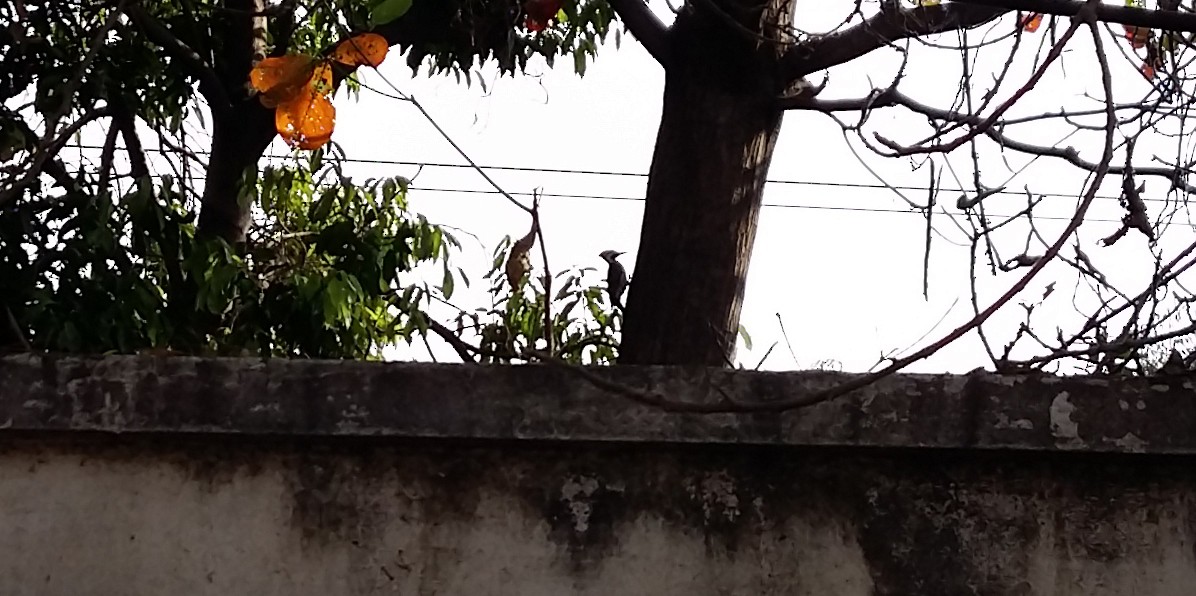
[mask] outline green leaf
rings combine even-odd
[[[578,76],[584,76],[587,65],[587,57],[584,51],[580,50],[576,50],[573,52],[574,64],[575,70]]]
[[[374,26],[383,25],[393,21],[404,15],[410,8],[412,4],[412,0],[377,0],[370,5],[370,21]]]
[[[444,269],[441,291],[446,300],[451,299],[454,289],[454,277],[446,262]]]

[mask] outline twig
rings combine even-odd
[[[448,328],[438,321],[423,313],[428,323],[428,328],[438,335],[441,339],[448,343],[465,363],[476,364],[476,360],[473,354],[481,351],[470,345],[461,339]]]
[[[894,152],[889,156],[905,156],[926,153],[946,153],[951,151],[990,129],[1012,106],[1034,87],[1045,74],[1047,70],[1061,54],[1064,48],[1081,24],[1081,20],[1077,17],[1050,50],[1044,60],[1023,86],[1019,88],[987,117],[979,122],[963,135],[952,141],[931,146],[918,146],[904,147],[877,134],[873,136],[880,142]]]

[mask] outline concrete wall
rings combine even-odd
[[[277,361],[132,358],[64,359],[23,357],[0,358],[0,595],[312,594],[732,595],[1188,595],[1196,593],[1196,398],[1187,379],[1120,380],[980,376],[898,376],[841,400],[785,415],[668,415],[607,394],[569,371],[542,367],[477,367]],[[604,378],[685,400],[770,400],[800,394],[842,380],[843,375],[616,369],[599,371]]]

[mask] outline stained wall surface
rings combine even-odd
[[[710,595],[1189,595],[1196,592],[1196,484],[1192,390],[1185,379],[1123,381],[982,376],[897,376],[846,398],[787,413],[675,414],[613,395],[578,374],[553,367],[480,367],[118,357],[78,359],[0,358],[0,595],[326,595],[331,594]],[[617,368],[599,372],[606,380],[682,403],[766,403],[821,389],[847,376]]]

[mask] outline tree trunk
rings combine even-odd
[[[250,220],[251,204],[244,191],[243,181],[256,181],[257,163],[275,135],[272,113],[254,98],[239,101],[227,112],[213,118],[212,142],[197,231],[208,237],[220,237],[233,246],[244,242]],[[250,177],[245,178],[247,170],[251,172]]]
[[[256,181],[257,164],[275,135],[273,111],[262,106],[258,98],[250,96],[246,87],[256,52],[264,48],[265,35],[261,18],[252,16],[265,7],[263,0],[226,0],[228,12],[217,18],[213,38],[216,46],[214,70],[231,105],[213,109],[212,141],[197,232],[208,237],[220,237],[233,246],[244,242],[250,220],[251,204],[243,187],[246,181]],[[208,96],[209,104],[218,99]]]
[[[625,316],[619,363],[730,366],[733,360],[746,279],[765,182],[783,114],[775,99],[785,90],[775,62],[781,47],[748,35],[748,30],[776,40],[791,24],[792,0],[726,0],[717,3],[724,12],[721,16],[699,3],[688,3],[669,30],[670,62],[667,66],[663,111],[649,178],[641,238]],[[730,27],[725,18],[735,18],[744,28]]]

